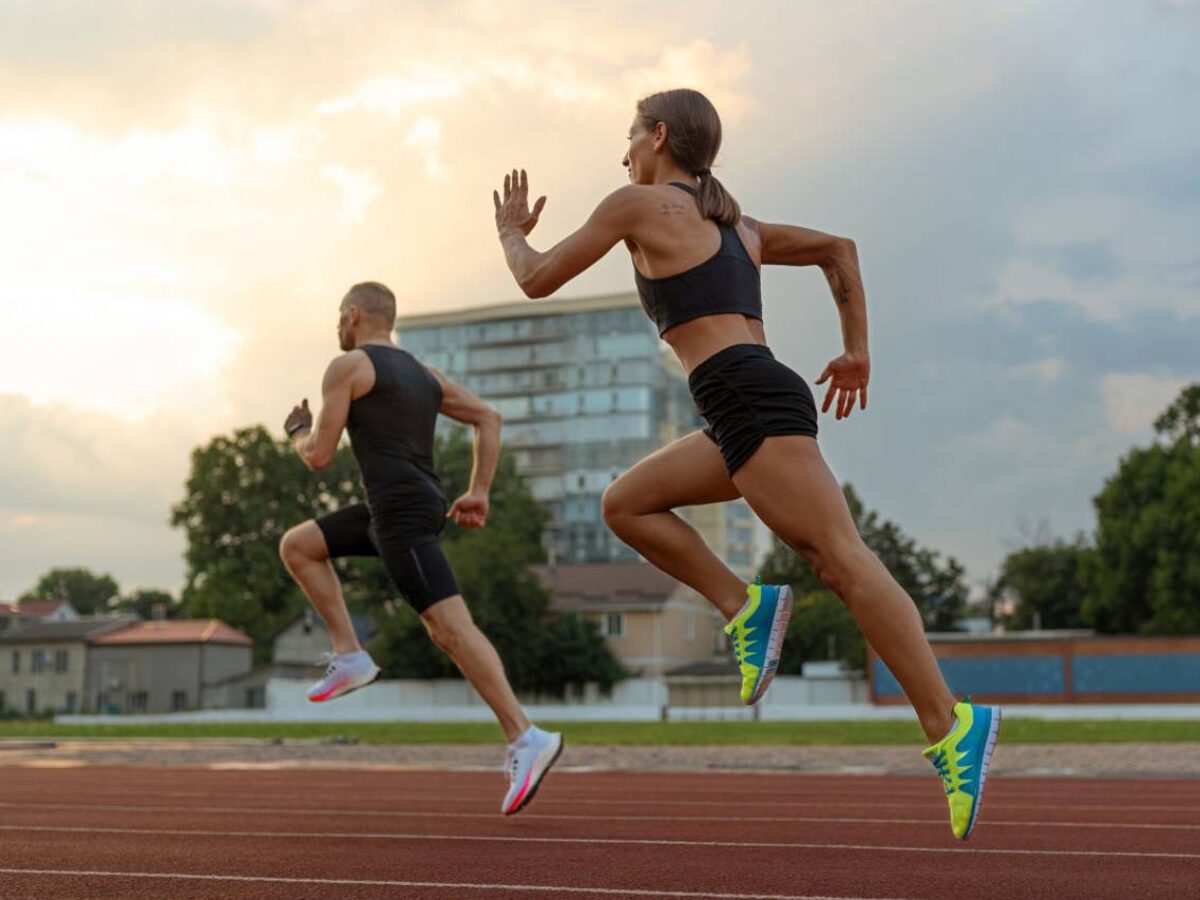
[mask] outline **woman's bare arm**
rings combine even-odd
[[[601,259],[617,243],[629,236],[638,199],[636,186],[622,187],[605,198],[581,227],[547,251],[539,252],[530,247],[526,238],[536,224],[546,198],[540,197],[530,212],[528,205],[528,181],[524,170],[505,177],[504,196],[494,192],[497,228],[509,268],[521,289],[530,298],[546,297]]]
[[[848,416],[857,401],[861,408],[866,408],[870,369],[866,301],[855,243],[851,240],[804,227],[764,223],[743,216],[746,227],[758,237],[761,250],[760,257],[762,265],[819,266],[827,279],[840,319],[845,353],[828,364],[816,384],[831,380],[821,411],[827,411],[836,397],[838,419]]]

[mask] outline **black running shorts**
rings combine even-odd
[[[767,347],[756,344],[737,344],[723,349],[699,364],[688,376],[689,389],[700,413],[709,426],[704,431],[718,446],[730,476],[746,463],[767,437],[785,435],[818,436],[817,413],[812,392],[802,377],[775,359]]]
[[[316,523],[323,534],[330,558],[354,556],[375,556],[381,558],[391,578],[405,599],[418,613],[422,613],[436,602],[459,593],[455,579],[438,543],[438,535],[446,506],[439,499],[437,516],[430,521],[438,523],[435,531],[431,527],[418,534],[398,523],[390,527],[386,519],[381,527],[366,504],[355,504],[316,519]]]

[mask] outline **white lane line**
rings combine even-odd
[[[198,880],[288,884],[400,887],[457,890],[545,892],[559,894],[568,894],[700,898],[707,900],[898,900],[898,898],[871,898],[844,896],[724,893],[589,887],[579,887],[567,885],[494,884],[480,883],[432,882],[372,879],[336,879],[208,874],[81,870],[0,868],[0,874],[52,876]]]
[[[343,811],[316,809],[225,806],[151,806],[147,805],[22,803],[0,802],[0,807],[23,811],[44,810],[162,812],[176,814],[196,813],[295,816],[318,816],[322,818],[469,819],[499,820],[496,812],[452,812],[359,810]],[[601,815],[569,814],[546,814],[525,812],[521,816],[522,820],[572,821],[589,822],[611,821],[759,823],[916,825],[934,827],[947,827],[946,817],[925,818],[741,816]],[[990,827],[1047,828],[1071,828],[1200,831],[1200,824],[1183,824],[1000,820],[988,818],[984,823]]]
[[[495,835],[452,835],[409,833],[303,832],[229,830],[155,829],[97,827],[0,825],[2,831],[136,835],[163,835],[201,837],[228,837],[348,839],[459,842],[660,846],[683,847],[715,847],[741,849],[777,849],[852,850],[912,853],[938,853],[1105,857],[1200,860],[1200,853],[1085,850],[1052,850],[1017,848],[932,847],[835,843],[695,840]]]
[[[906,802],[860,798],[848,800],[844,797],[826,800],[800,799],[793,801],[746,801],[732,796],[728,800],[663,799],[648,799],[638,795],[638,801],[651,802],[655,806],[674,806],[697,807],[728,805],[742,809],[749,808],[843,807],[860,803],[875,808],[891,808],[912,809],[924,806],[940,810],[945,805],[939,790],[932,801],[928,795]],[[992,798],[988,805],[990,809],[1031,809],[1044,810],[1051,804],[1055,810],[1118,810],[1124,812],[1135,810],[1159,813],[1169,812],[1196,813],[1197,806],[1193,804],[1171,806],[1159,805],[1095,804],[1071,804],[1054,802],[1024,803]],[[628,805],[632,802],[627,799],[567,797],[561,796],[537,799],[539,806],[554,805],[580,806],[605,805]],[[454,795],[416,794],[405,792],[406,801],[435,804],[451,804],[478,801],[478,795]],[[1196,800],[1200,804],[1200,793]],[[241,799],[251,799],[243,795]]]

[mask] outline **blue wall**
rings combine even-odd
[[[1200,653],[1171,653],[1166,654],[1108,655],[1076,655],[1072,667],[1075,693],[1200,693]]]
[[[1187,653],[1105,654],[1079,654],[1072,657],[1072,689],[1076,695],[1101,694],[1200,694],[1200,652]],[[1037,697],[1060,697],[1067,693],[1063,678],[1063,656],[1055,655],[941,658],[938,663],[952,691],[957,694],[1010,695]],[[894,676],[880,660],[875,659],[872,674],[875,696],[882,698],[899,697],[903,694]]]
[[[1060,655],[1046,656],[982,657],[978,658],[962,657],[939,659],[939,665],[952,691],[957,694],[977,693],[989,694],[1060,695],[1064,693],[1063,664]],[[902,692],[894,676],[880,660],[876,660],[873,674],[874,688],[878,697],[900,696]]]

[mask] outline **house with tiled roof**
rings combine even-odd
[[[535,566],[533,570],[551,594],[551,611],[572,612],[597,623],[611,650],[629,672],[643,676],[662,676],[679,667],[727,659],[727,641],[721,629],[724,622],[706,598],[644,561],[615,561]]]
[[[168,619],[136,622],[90,638],[87,671],[89,708],[99,712],[158,713],[199,708],[207,686],[250,671],[252,664],[253,642],[249,636],[217,619]]]
[[[39,622],[22,619],[0,634],[0,709],[33,715],[49,712],[78,712],[85,708],[88,695],[87,682],[88,641],[94,637],[126,626],[137,620],[126,617],[85,616],[66,621]]]
[[[25,601],[17,604],[16,609],[17,613],[23,620],[43,622],[63,622],[72,621],[80,618],[79,614],[74,608],[69,601],[52,599],[48,600]]]

